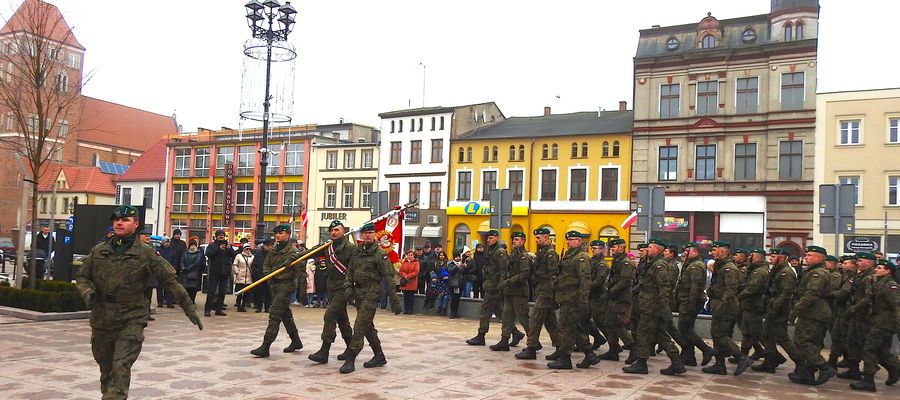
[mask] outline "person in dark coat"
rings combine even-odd
[[[171,240],[167,237],[163,237],[162,244],[158,249],[159,255],[167,261],[176,270],[176,275],[180,273],[181,268],[175,266],[181,264],[181,260],[177,258],[177,253],[171,244]],[[169,308],[174,308],[174,303],[172,294],[166,291],[163,285],[157,285],[157,307],[161,307],[164,305]]]
[[[227,315],[223,310],[225,295],[231,274],[232,262],[236,252],[226,239],[224,230],[217,230],[215,233],[216,240],[208,245],[205,252],[208,262],[208,283],[207,298],[205,304],[204,316],[209,317],[214,310],[216,315],[223,316]]]
[[[327,293],[327,265],[325,257],[320,257],[317,262],[316,267],[316,273],[314,276],[314,282],[316,298],[316,301],[314,305],[315,308],[326,307],[328,302]]]
[[[251,279],[255,282],[264,277],[263,268],[263,263],[268,253],[274,244],[274,239],[268,238],[260,244],[254,252],[254,257],[251,266]],[[251,293],[255,308],[256,313],[262,312],[264,307],[265,312],[268,313],[271,302],[271,295],[268,290],[268,283],[264,282],[251,289]]]
[[[198,250],[196,241],[191,240],[190,244],[181,261],[182,268],[181,273],[180,280],[187,292],[193,303],[195,300],[196,294],[199,290],[201,286],[202,276],[205,263],[205,255]]]
[[[182,233],[180,229],[174,229],[171,239],[171,247],[174,249],[177,263],[173,265],[178,273],[183,267],[182,262],[184,255],[187,250],[187,244],[181,238]]]
[[[472,289],[473,293],[472,298],[479,298],[483,297],[482,285],[483,279],[483,268],[486,263],[486,261],[483,244],[480,243],[476,245],[475,252],[472,259],[468,264],[470,270],[475,279]]]

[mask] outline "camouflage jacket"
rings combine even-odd
[[[326,286],[328,291],[339,290],[344,284],[346,275],[336,268],[329,255],[332,250],[335,256],[343,266],[349,268],[351,258],[354,249],[356,245],[352,243],[345,237],[340,239],[334,240],[330,250],[323,250],[324,255],[318,254],[325,257],[327,281]]]
[[[768,264],[764,262],[752,263],[747,267],[747,277],[742,289],[738,295],[742,310],[747,310],[761,313],[765,311],[766,305],[765,297],[768,286],[769,276],[769,271]]]
[[[856,274],[856,270],[841,270],[841,284],[840,288],[832,293],[833,300],[832,307],[832,311],[837,315],[844,315],[849,305],[852,289],[852,285],[847,284]]]
[[[296,289],[298,284],[298,279],[301,287],[305,287],[307,274],[304,261],[288,268],[291,263],[302,255],[290,242],[279,250],[280,243],[276,243],[274,247],[269,251],[263,264],[263,273],[267,275],[282,267],[288,267],[282,272],[269,279],[269,286],[277,286],[285,290]]]
[[[819,321],[826,322],[830,321],[832,316],[828,301],[829,294],[832,286],[831,275],[829,271],[825,269],[823,264],[810,265],[807,270],[803,272],[796,291],[796,299],[794,306],[793,313],[803,317]]]
[[[706,301],[706,296],[704,292],[706,287],[707,267],[700,257],[685,261],[677,285],[677,296],[680,307],[687,312],[697,311]]]
[[[711,308],[714,313],[718,312],[736,315],[739,311],[740,306],[737,298],[737,294],[741,283],[741,274],[739,269],[732,261],[730,257],[715,261],[712,278],[712,282],[709,288],[709,296],[711,300]]]
[[[489,246],[484,250],[486,263],[483,268],[483,287],[486,297],[493,297],[500,295],[498,286],[503,273],[508,270],[509,257],[506,250],[502,249],[498,243],[493,246]]]
[[[868,288],[867,282],[874,279],[873,270],[874,266],[862,271],[858,271],[854,277],[849,279],[845,285],[850,293],[850,305],[846,311],[848,316],[852,319],[858,321],[865,322],[869,321],[870,310],[871,306],[871,297],[867,292]]]
[[[345,283],[345,287],[351,286],[355,288],[354,295],[358,300],[367,301],[377,301],[386,293],[392,304],[399,304],[398,296],[394,290],[389,290],[385,293],[381,285],[382,280],[393,282],[396,271],[386,251],[376,243],[361,243],[354,246],[351,260],[348,266]]]
[[[528,280],[531,273],[531,268],[533,260],[532,255],[525,250],[524,247],[514,247],[508,257],[507,270],[503,272],[503,294],[511,296],[528,296],[529,287]]]
[[[555,297],[556,304],[571,303],[581,303],[587,305],[588,296],[591,283],[591,274],[590,257],[584,250],[584,246],[568,249],[559,264],[559,272]]]
[[[671,267],[661,254],[647,260],[647,266],[641,280],[641,285],[637,300],[637,307],[641,314],[661,316],[671,316],[670,301],[674,281],[671,275]]]
[[[601,256],[594,256],[590,258],[591,270],[591,287],[589,297],[593,299],[602,296],[606,290],[606,285],[610,270],[606,262],[605,257]]]
[[[773,315],[782,315],[787,316],[790,311],[792,297],[796,288],[797,280],[793,268],[786,262],[774,266],[769,274],[769,289],[766,312]]]
[[[608,289],[607,293],[611,301],[631,303],[631,288],[634,277],[634,268],[626,254],[620,253],[613,257],[612,265],[608,279]]]
[[[552,301],[559,265],[559,255],[555,252],[555,247],[552,243],[539,248],[536,253],[535,274],[535,296],[539,298],[543,297],[548,298]]]
[[[900,332],[900,288],[894,280],[892,276],[888,275],[870,280],[869,290],[872,306],[871,320],[872,326],[894,332]]]

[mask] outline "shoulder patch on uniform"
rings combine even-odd
[[[658,269],[660,269],[664,266],[660,265],[657,265],[656,268]]]
[[[731,268],[726,268],[722,271],[725,272],[730,272],[732,271]]]
[[[389,258],[386,254],[384,257],[383,255],[383,259],[387,260]]]
[[[816,278],[819,277],[819,274],[815,273],[812,273],[811,276],[812,278]]]
[[[553,255],[552,254],[548,254],[547,257],[548,258],[553,258]]]
[[[500,252],[499,254],[501,257],[506,255],[506,253],[504,252]]]
[[[583,262],[584,260],[585,262],[585,258],[580,258],[579,261]]]
[[[898,288],[898,286],[896,285],[892,285],[891,288],[893,290],[897,290]]]
[[[691,270],[695,270],[697,268],[693,266],[692,266],[688,268]]]
[[[786,276],[787,274],[787,272],[783,272],[778,275],[780,276]]]
[[[850,283],[854,283],[854,281],[851,277],[850,279],[848,279],[849,284]]]
[[[753,270],[752,275],[758,275],[758,271],[754,271]]]

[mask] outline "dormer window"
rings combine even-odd
[[[751,28],[747,27],[742,33],[742,41],[746,43],[750,43],[754,42],[757,38],[757,34],[756,31]]]
[[[668,38],[666,42],[666,46],[667,50],[676,50],[680,46],[680,42],[679,41],[676,37],[673,36]]]
[[[716,39],[713,35],[709,34],[708,34],[702,38],[701,43],[701,48],[714,48],[716,45]]]
[[[793,39],[793,27],[791,23],[786,23],[784,26],[784,40],[787,41],[792,41]]]

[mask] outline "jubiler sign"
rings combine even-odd
[[[233,163],[227,163],[225,166],[224,191],[224,197],[223,220],[225,226],[230,226],[231,220],[232,220],[234,196],[234,167]]]

